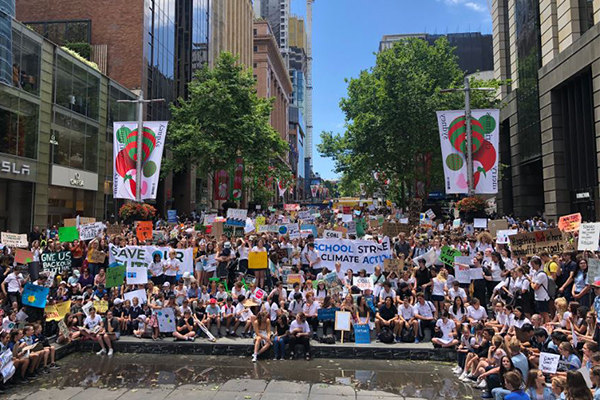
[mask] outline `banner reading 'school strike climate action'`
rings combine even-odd
[[[488,110],[473,110],[471,122],[472,130],[472,141],[474,181],[475,194],[496,194],[498,190],[498,151],[499,129],[499,110],[495,109]],[[461,111],[438,111],[437,113],[442,153],[442,157],[445,179],[445,189],[447,194],[468,194],[467,167],[467,153],[465,113]]]
[[[163,150],[166,137],[168,122],[144,122],[142,145],[142,175],[141,180],[136,175],[138,127],[138,122],[114,122],[114,145],[113,149],[114,161],[113,194],[114,198],[119,198],[135,200],[136,194],[136,185],[141,183],[141,199],[156,199]]]
[[[170,247],[144,246],[127,246],[123,248],[109,244],[109,264],[116,263],[129,267],[140,267],[144,266],[148,267],[153,262],[153,255],[156,251],[160,254],[163,261],[168,259],[168,254],[171,249]],[[181,263],[181,269],[177,272],[180,275],[187,271],[193,274],[193,249],[189,248],[187,249],[175,249],[177,254],[176,257]]]
[[[351,269],[356,272],[361,269],[365,269],[367,273],[373,273],[376,265],[380,265],[383,269],[384,260],[391,257],[391,250],[389,240],[386,236],[381,244],[370,240],[325,239],[315,239],[315,247],[321,260],[319,268],[326,267],[331,271],[335,271],[335,263],[339,261],[342,266],[342,272]]]

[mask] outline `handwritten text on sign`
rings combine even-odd
[[[558,228],[549,230],[518,234],[509,236],[513,256],[517,257],[528,256],[532,256],[540,253],[546,251],[551,255],[556,254],[561,254],[565,249],[562,233]]]

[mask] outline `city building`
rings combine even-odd
[[[600,2],[596,0],[493,0],[493,30],[495,78],[510,82],[501,88],[500,162],[503,166],[497,201],[499,212],[524,217],[543,215],[555,222],[560,216],[579,211],[587,221],[596,221],[600,217],[598,163],[598,141],[600,134]]]
[[[476,32],[471,32],[467,33],[453,33],[444,35],[432,34],[404,34],[384,35],[379,46],[379,51],[383,51],[392,47],[394,43],[409,38],[420,38],[432,44],[441,37],[446,37],[450,45],[456,47],[454,54],[458,56],[458,63],[460,68],[467,73],[473,73],[479,71],[492,71],[494,68],[494,63],[492,43],[492,35],[487,35]]]
[[[286,65],[288,61],[289,43],[290,6],[291,0],[255,0],[253,7],[256,18],[266,20],[270,25],[276,42],[285,61]]]
[[[1,21],[0,35],[11,37],[9,53],[3,52],[1,63],[11,65],[10,80],[2,79],[0,92],[0,230],[22,233],[29,232],[33,225],[57,224],[63,220],[77,215],[102,219],[107,215],[107,194],[111,192],[104,177],[112,175],[112,120],[135,120],[135,106],[131,104],[117,103],[117,99],[135,99],[136,95],[100,72],[94,64],[73,55],[15,20],[10,21],[10,32],[6,31],[5,21]]]
[[[226,51],[239,56],[240,63],[248,67],[252,65],[253,47],[253,40],[252,31],[254,16],[252,0],[210,0],[210,33],[209,37],[210,47],[210,66],[219,57],[220,53]]]
[[[273,110],[271,114],[271,125],[290,146],[288,157],[284,160],[293,172],[292,164],[298,160],[293,148],[297,146],[297,137],[290,138],[289,129],[289,109],[291,93],[293,89],[284,60],[280,52],[269,23],[264,20],[254,20],[254,51],[253,70],[257,87],[257,95],[262,98],[274,98]],[[290,193],[286,192],[286,198]]]

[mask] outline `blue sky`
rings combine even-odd
[[[473,32],[492,33],[492,23],[487,0],[316,0],[313,6],[313,89],[313,160],[314,170],[327,179],[337,178],[333,171],[334,164],[331,159],[321,158],[316,149],[322,131],[344,132],[344,116],[339,107],[340,99],[345,96],[347,87],[344,78],[356,77],[363,70],[372,67],[375,62],[374,52],[378,51],[379,42],[384,34],[411,33],[438,33]],[[292,0],[292,13],[305,16],[306,4],[305,0]]]

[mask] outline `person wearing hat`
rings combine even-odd
[[[151,327],[146,323],[147,319],[146,315],[143,314],[138,316],[137,321],[138,319],[138,327],[133,333],[135,337],[140,338],[148,338],[152,336],[151,329],[146,329]]]
[[[217,304],[217,300],[214,298],[210,298],[209,304],[206,308],[206,326],[209,331],[212,322],[216,323],[217,327],[217,334],[220,339],[222,337],[221,330],[221,308]]]
[[[195,339],[197,327],[191,315],[191,310],[186,310],[183,315],[183,316],[178,319],[176,329],[176,331],[172,333],[176,340],[187,341],[194,341]]]

